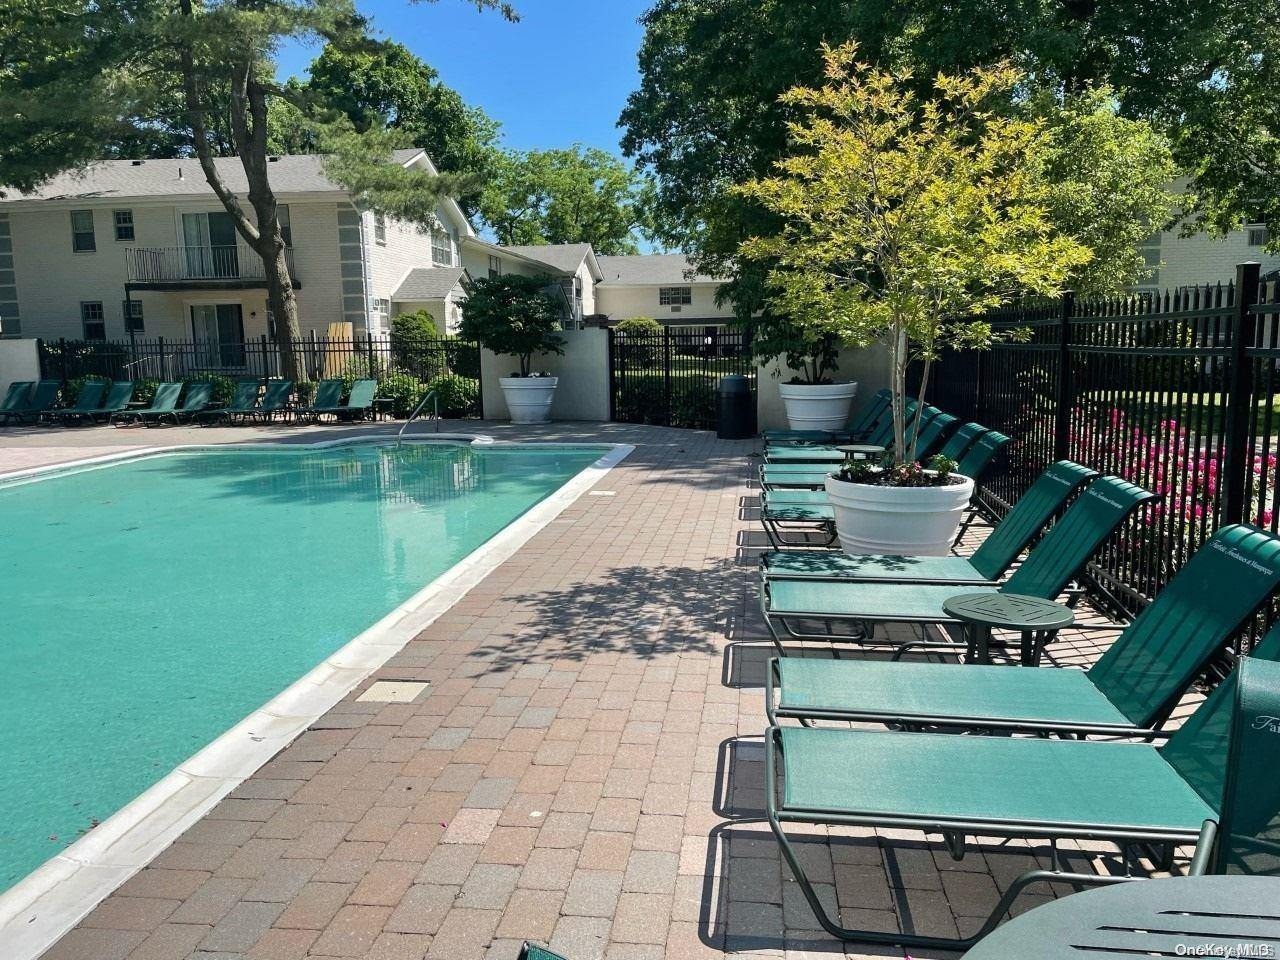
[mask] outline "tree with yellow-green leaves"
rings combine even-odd
[[[749,239],[739,247],[743,258],[768,264],[769,307],[809,332],[834,335],[852,347],[885,340],[890,354],[896,464],[911,463],[920,421],[908,425],[905,402],[908,367],[913,360],[923,361],[922,397],[927,387],[930,368],[942,348],[983,349],[997,336],[978,315],[1023,293],[1057,293],[1073,270],[1089,261],[1091,251],[1057,229],[1047,210],[1048,190],[1041,173],[1045,136],[1041,123],[992,109],[1019,81],[1019,72],[1006,64],[955,75],[937,74],[928,99],[915,96],[909,73],[886,71],[858,61],[856,44],[823,48],[826,80],[820,88],[798,86],[782,94],[781,102],[792,114],[787,155],[776,164],[776,174],[742,183],[735,191],[773,213],[783,224],[777,232]]]

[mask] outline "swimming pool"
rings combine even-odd
[[[599,458],[605,447],[549,448],[416,444],[337,447],[321,450],[204,450],[161,455],[0,485],[0,812],[0,890],[4,890],[166,775],[169,771],[405,601]]]

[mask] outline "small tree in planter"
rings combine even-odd
[[[995,336],[988,324],[973,317],[1022,293],[1056,293],[1074,268],[1090,260],[1089,250],[1056,230],[1046,210],[1047,187],[1038,175],[1044,139],[1040,123],[994,112],[992,106],[1011,92],[1021,75],[1007,65],[934,79],[932,99],[920,100],[908,89],[909,74],[883,71],[856,60],[856,44],[824,49],[826,83],[819,89],[795,87],[781,97],[799,116],[788,125],[792,154],[779,162],[777,175],[743,184],[737,189],[780,217],[784,227],[773,236],[752,238],[740,247],[743,256],[773,264],[768,276],[772,308],[817,335],[829,334],[854,345],[883,339],[889,348],[894,434],[892,470],[853,474],[848,485],[912,490],[913,496],[878,498],[897,507],[878,535],[902,549],[874,549],[841,531],[842,542],[870,552],[946,552],[969,492],[954,491],[964,499],[926,535],[903,520],[931,509],[914,493],[936,487],[973,485],[946,470],[922,476],[913,468],[919,423],[907,424],[906,374],[913,359],[924,362],[920,396],[927,390],[930,367],[942,348],[986,348]],[[864,516],[848,521],[866,529],[875,526]],[[841,510],[829,482],[839,527]],[[904,540],[893,541],[895,525]]]
[[[556,302],[545,291],[552,280],[509,274],[494,278],[480,278],[468,282],[459,333],[462,338],[476,341],[496,354],[516,356],[519,362],[519,372],[500,380],[513,421],[525,423],[547,421],[557,378],[531,372],[533,355],[564,354],[563,338],[559,336],[560,315]]]

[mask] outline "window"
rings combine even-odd
[[[94,233],[93,212],[89,210],[72,210],[71,215],[71,221],[73,236],[73,252],[92,252],[96,250],[96,245]]]
[[[282,238],[286,247],[292,247],[292,243],[291,220],[289,206],[286,204],[280,204],[277,208],[277,219],[280,225]]]
[[[106,340],[105,325],[105,315],[102,301],[86,301],[81,303],[83,338],[87,341],[102,341]]]
[[[659,291],[659,305],[664,306],[691,305],[691,287],[661,287]]]
[[[385,245],[387,241],[387,228],[386,219],[384,215],[380,213],[375,213],[374,218],[374,236],[377,243]]]
[[[388,330],[389,326],[390,301],[386,299],[374,299],[375,328],[375,332],[380,334],[384,333]]]
[[[1269,237],[1268,229],[1264,226],[1251,226],[1247,228],[1248,244],[1251,247],[1260,247],[1265,246]]]
[[[124,300],[122,304],[122,316],[124,320],[124,328],[127,333],[144,333],[144,319],[142,302],[138,300]]]
[[[114,233],[116,241],[132,241],[136,238],[132,210],[127,209],[113,211]]]
[[[501,258],[491,255],[488,258],[488,278],[495,279],[501,276]]]
[[[452,250],[450,234],[442,230],[432,230],[432,263],[439,266],[453,266]]]

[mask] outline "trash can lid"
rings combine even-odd
[[[721,378],[718,388],[720,392],[729,393],[740,393],[749,392],[749,382],[747,377],[742,375],[727,375]]]

